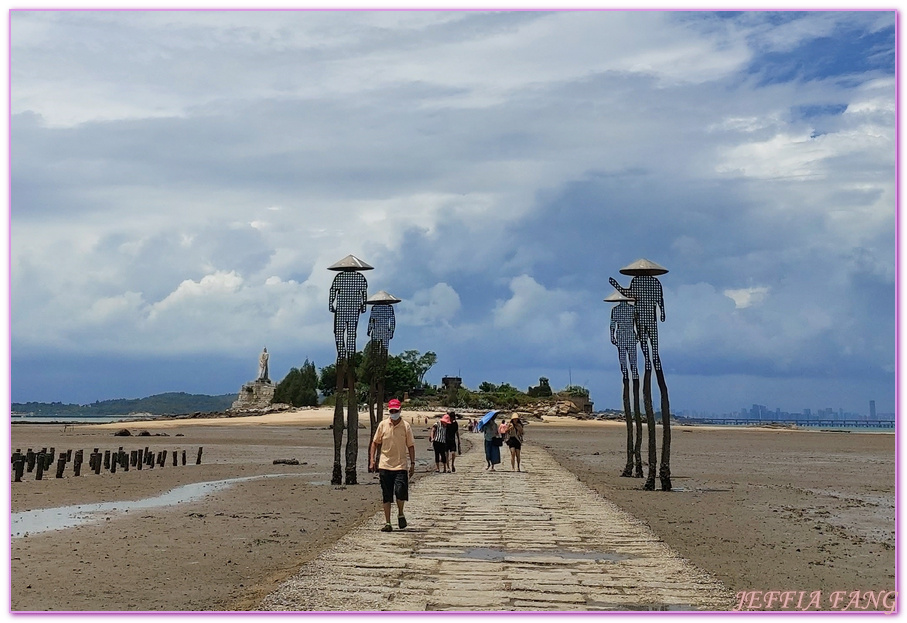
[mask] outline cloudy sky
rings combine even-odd
[[[893,12],[332,12],[12,11],[11,400],[83,402],[172,391],[215,394],[236,392],[256,375],[258,353],[267,345],[275,380],[308,357],[320,368],[336,358],[328,305],[329,265],[352,253],[376,268],[365,273],[371,293],[383,288],[400,298],[392,352],[415,349],[439,354],[427,381],[460,374],[468,386],[505,382],[524,388],[546,375],[556,389],[571,382],[590,388],[596,408],[619,407],[621,384],[616,350],[608,340],[610,275],[628,285],[618,269],[643,256],[662,265],[666,320],[658,329],[672,409],[726,412],[756,403],[791,411],[832,407],[866,414],[871,398],[882,412],[895,411],[895,17]],[[365,317],[361,318],[359,344],[365,345]]]

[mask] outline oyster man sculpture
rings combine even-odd
[[[610,322],[610,340],[617,348],[623,383],[623,403],[627,427],[627,461],[621,477],[634,477],[634,462],[635,464],[635,477],[643,477],[641,454],[641,420],[639,394],[640,385],[637,364],[637,347],[636,312],[633,299],[615,291],[603,301],[619,303],[612,308]],[[630,380],[627,364],[628,360],[633,386],[633,413],[630,409]],[[634,420],[636,426],[635,441],[633,425]]]
[[[394,337],[395,323],[395,314],[392,306],[402,300],[382,290],[367,300],[366,304],[372,306],[368,322],[367,334],[370,338],[371,355],[374,359],[374,368],[371,375],[369,394],[369,410],[371,435],[373,439],[378,425],[383,418],[385,379],[389,348],[389,341]]]
[[[633,276],[628,288],[624,288],[613,278],[608,278],[611,285],[623,295],[635,300],[637,335],[645,360],[645,370],[643,384],[643,399],[647,417],[648,439],[648,474],[644,490],[654,490],[656,454],[655,421],[651,390],[651,371],[654,363],[655,370],[660,392],[663,432],[662,455],[659,473],[662,491],[671,491],[670,470],[670,441],[671,441],[669,400],[658,349],[658,316],[656,308],[660,308],[660,321],[665,322],[665,312],[662,286],[656,276],[668,273],[668,269],[646,259],[641,259],[619,270],[622,274]],[[650,359],[649,348],[651,343],[652,354]]]
[[[346,484],[357,484],[356,467],[358,451],[358,403],[355,391],[355,369],[352,359],[356,352],[356,334],[359,315],[366,311],[367,281],[359,271],[369,270],[373,268],[351,254],[327,268],[338,272],[332,283],[330,290],[329,310],[334,314],[334,334],[338,354],[336,365],[337,381],[335,410],[333,424],[334,448],[334,461],[331,484],[340,485],[342,480],[340,453],[344,428],[343,411],[343,390],[346,386],[347,419],[346,423],[347,437],[345,456],[346,460],[345,469]]]

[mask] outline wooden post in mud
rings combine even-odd
[[[48,453],[45,454],[45,471],[49,471],[50,468],[56,455],[55,451],[55,447],[51,447]]]
[[[130,467],[130,456],[124,450],[121,455],[121,466],[123,470],[128,472]]]
[[[196,460],[196,465],[200,465],[201,463],[202,455],[203,451],[203,447],[199,447]]]
[[[116,473],[118,463],[117,456],[113,455],[109,463],[109,469],[112,474]]]
[[[178,464],[178,459],[177,452],[175,449],[172,453],[172,466],[176,467]]]
[[[45,455],[43,452],[37,454],[36,461],[36,467],[35,480],[42,480],[45,466]]]
[[[61,452],[58,459],[56,473],[55,477],[59,479],[64,477],[63,475],[67,461],[67,452]]]
[[[135,450],[131,450],[130,453],[130,465],[133,467],[137,467],[138,460],[137,459],[137,451]]]
[[[21,482],[21,478],[24,464],[24,456],[21,452],[21,449],[17,449],[15,453],[13,453],[12,458],[12,462],[15,482]]]
[[[143,449],[139,448],[136,452],[136,467],[138,470],[142,470],[144,457]]]
[[[110,453],[109,449],[104,451],[103,460],[103,466],[105,470],[109,470],[110,468]]]
[[[72,461],[72,450],[70,449],[67,450],[67,454],[66,461],[68,462]]]
[[[73,460],[74,476],[80,476],[81,468],[83,461],[83,450],[80,449],[75,452]]]
[[[186,450],[183,450],[182,452],[181,461],[183,466],[185,466],[187,462],[186,454]]]
[[[27,472],[31,473],[35,467],[36,455],[31,448],[28,448],[26,454]]]

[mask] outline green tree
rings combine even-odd
[[[376,342],[370,340],[361,353],[357,370],[357,381],[362,383],[368,386],[374,379],[377,373],[379,364],[379,352],[383,348]]]
[[[323,367],[321,370],[318,382],[318,389],[326,396],[332,396],[336,389],[337,375],[336,364],[330,364]]]
[[[498,387],[494,384],[486,381],[483,381],[478,388],[480,392],[488,393],[492,393],[497,391]]]
[[[418,386],[419,382],[418,377],[412,366],[403,360],[401,356],[389,356],[388,359],[385,374],[385,399],[395,397],[402,400],[404,393]]]
[[[292,368],[286,376],[275,388],[273,402],[289,404],[296,407],[317,405],[317,394],[318,378],[314,364],[306,359],[301,369]]]
[[[581,386],[575,385],[569,385],[561,392],[570,396],[581,397],[589,397],[589,390]]]
[[[336,390],[337,376],[336,363],[322,367],[318,379],[317,388],[326,396],[332,396]],[[362,358],[362,352],[358,352],[353,355],[352,360],[353,365],[357,367],[361,364]]]
[[[406,350],[399,357],[403,363],[410,367],[416,376],[417,382],[415,386],[422,387],[424,384],[424,377],[430,368],[434,366],[437,361],[437,357],[436,353],[429,351],[422,355],[416,350]]]

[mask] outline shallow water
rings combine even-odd
[[[447,555],[493,561],[502,561],[508,557],[512,558],[553,557],[561,558],[565,560],[577,560],[614,561],[625,560],[631,557],[611,552],[603,552],[591,551],[581,552],[562,550],[528,551],[486,548],[479,547],[466,550],[461,553],[451,553]]]
[[[189,484],[178,487],[157,496],[133,501],[123,501],[76,505],[18,512],[11,515],[11,538],[20,538],[49,531],[66,529],[90,522],[95,522],[134,510],[172,506],[183,503],[192,502],[239,482],[263,478],[293,476],[299,477],[304,475],[287,473],[243,477]]]

